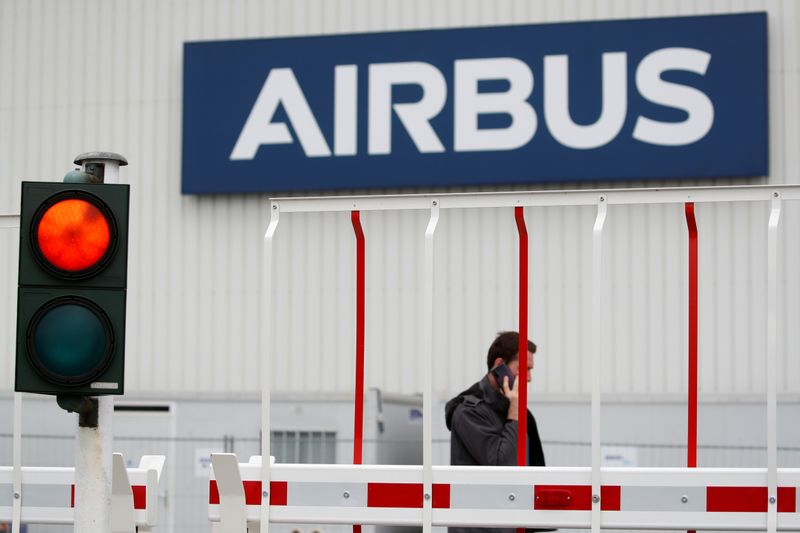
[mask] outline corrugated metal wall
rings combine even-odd
[[[444,1],[356,0],[110,0],[0,0],[0,212],[18,212],[20,179],[60,180],[76,153],[100,149],[119,151],[131,161],[122,178],[133,184],[129,290],[127,385],[129,392],[238,392],[258,389],[260,333],[260,244],[266,221],[266,198],[257,196],[184,197],[180,195],[182,44],[197,40],[715,13],[754,10],[769,11],[771,177],[736,183],[800,183],[799,4],[794,0],[651,0]],[[686,240],[682,209],[673,207],[615,207],[608,221],[608,359],[604,365],[604,391],[616,393],[678,393],[685,390],[686,302]],[[275,388],[282,390],[348,391],[353,383],[354,243],[348,215],[285,215],[276,240]],[[516,231],[510,210],[444,213],[437,236],[436,282],[436,386],[443,394],[462,389],[482,373],[485,349],[497,330],[516,328]],[[764,389],[766,206],[699,207],[701,298],[701,393],[752,393]],[[547,209],[527,210],[531,240],[531,335],[540,347],[532,392],[551,395],[587,392],[591,356],[597,348],[588,343],[592,209]],[[363,218],[367,239],[367,384],[399,392],[419,392],[421,382],[417,362],[424,213],[367,213]],[[780,391],[800,393],[800,211],[787,205],[782,239],[781,288]],[[13,347],[17,236],[13,231],[0,231],[0,338]],[[13,388],[13,356],[0,357],[0,388]]]

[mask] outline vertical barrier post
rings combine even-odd
[[[779,192],[775,191],[772,198],[768,229],[767,274],[767,360],[766,376],[767,380],[767,470],[768,480],[767,533],[775,533],[777,528],[777,372],[777,343],[778,333],[777,322],[778,290],[777,286],[778,278],[778,229],[781,211],[781,197]]]
[[[22,394],[18,392],[14,392],[14,411],[13,416],[14,420],[13,441],[13,472],[12,476],[13,492],[12,515],[12,533],[20,533],[22,496],[21,471],[21,448],[22,416]]]
[[[602,234],[607,212],[607,198],[601,195],[598,199],[596,220],[593,229],[592,318],[592,332],[593,340],[592,345],[596,348],[592,355],[591,441],[592,471],[591,475],[592,489],[591,528],[591,533],[599,533],[600,529],[601,507],[601,481],[600,414],[601,370],[604,351],[602,318],[604,313],[602,283]]]
[[[527,352],[528,334],[527,330],[528,324],[528,235],[525,222],[523,207],[515,207],[515,217],[519,238],[519,323],[518,327],[519,335],[519,374],[518,379],[519,409],[517,459],[518,466],[527,466]]]
[[[688,258],[688,420],[687,443],[687,466],[694,469],[697,465],[697,426],[698,404],[698,237],[694,206],[694,202],[686,202],[685,207],[685,214],[687,225],[689,241]],[[696,533],[693,529],[687,533]]]
[[[13,426],[12,449],[12,489],[13,493],[12,508],[12,533],[20,533],[22,488],[21,479],[21,453],[22,397],[21,393],[15,392],[13,399]],[[19,215],[12,215],[0,214],[0,229],[6,229],[19,228]],[[15,339],[13,335],[8,337],[10,341],[9,352],[10,358],[14,359],[15,347]]]
[[[22,513],[22,393],[14,392],[14,425],[12,441],[12,460],[11,485],[13,493],[13,499],[11,503],[11,533],[19,533],[20,520]],[[12,215],[0,214],[0,229],[6,229],[19,228],[19,215]],[[9,335],[9,346],[8,351],[9,355],[13,360],[16,347],[15,342],[16,340],[13,335]]]
[[[697,425],[698,403],[698,237],[694,206],[694,202],[686,202],[685,207],[685,214],[689,237],[688,262],[688,362],[689,366],[688,375],[688,417],[687,466],[692,468],[697,466]]]
[[[515,217],[519,239],[519,310],[518,341],[519,373],[517,383],[519,398],[517,461],[517,466],[527,466],[527,372],[528,334],[527,330],[528,322],[528,236],[524,216],[524,208],[518,205],[515,209]],[[524,533],[525,528],[518,528],[516,533]]]
[[[264,274],[262,292],[262,308],[263,354],[260,361],[261,367],[261,428],[261,488],[260,533],[267,533],[269,528],[270,482],[271,477],[270,470],[270,439],[271,435],[270,420],[271,398],[272,326],[272,282],[273,278],[272,253],[274,235],[279,221],[280,209],[278,203],[271,203],[270,214],[270,221],[264,237],[264,247],[263,264]]]
[[[686,217],[686,226],[689,232],[689,377],[688,424],[686,450],[686,467],[697,468],[697,327],[698,323],[697,304],[698,261],[697,248],[697,221],[694,215],[694,202],[685,202],[684,209]],[[693,529],[687,533],[696,533]]]
[[[356,352],[354,416],[354,441],[353,464],[363,464],[363,419],[364,385],[365,309],[365,239],[360,220],[360,214],[359,210],[352,210],[351,215],[351,220],[356,240],[356,336],[355,343]],[[361,533],[361,525],[353,525],[353,533]]]
[[[425,236],[423,303],[422,346],[420,350],[420,367],[424,376],[423,391],[423,512],[422,520],[423,533],[430,533],[432,526],[432,499],[433,495],[432,482],[432,416],[434,362],[433,327],[433,306],[434,300],[433,289],[434,267],[434,234],[439,218],[439,201],[435,199],[431,203],[431,213]]]

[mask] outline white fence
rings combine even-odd
[[[360,463],[359,442],[360,394],[363,389],[363,297],[363,234],[359,216],[362,211],[425,210],[431,214],[424,236],[423,303],[417,314],[422,334],[417,352],[423,376],[423,464],[419,467],[312,466],[252,464],[236,466],[235,458],[216,459],[225,472],[227,490],[219,499],[237,503],[223,503],[222,517],[244,497],[243,473],[259,478],[260,487],[273,487],[257,495],[258,513],[253,509],[247,517],[266,533],[270,521],[332,521],[336,523],[374,523],[422,526],[424,533],[429,533],[433,525],[588,527],[595,533],[602,527],[635,528],[764,529],[769,531],[800,528],[797,512],[798,471],[777,469],[777,417],[778,231],[783,200],[800,200],[800,186],[748,186],[591,191],[584,190],[563,191],[273,199],[270,208],[270,222],[265,235],[265,268],[262,325],[266,338],[271,338],[273,240],[283,212],[350,212],[357,242],[356,352],[356,450],[353,463]],[[772,211],[765,222],[767,279],[767,342],[765,347],[767,384],[767,464],[765,469],[643,469],[625,470],[601,469],[600,436],[601,363],[604,353],[606,290],[602,285],[603,230],[616,205],[685,204],[690,235],[694,224],[694,203],[767,201]],[[527,331],[527,240],[523,209],[553,206],[595,206],[597,215],[592,230],[591,327],[587,333],[596,351],[592,354],[591,467],[575,469],[543,468],[492,468],[432,467],[432,415],[434,362],[433,317],[438,310],[433,297],[435,234],[438,221],[449,209],[514,208],[520,239],[520,333]],[[411,484],[422,499],[411,508],[390,504],[373,507],[368,504],[372,484]],[[646,500],[659,500],[685,490],[675,509],[641,507],[609,508],[607,501],[617,495],[621,503],[648,493]],[[579,499],[572,488],[539,494],[546,500],[580,502],[580,510],[568,511],[542,508],[529,500],[543,484],[559,487],[581,487]],[[696,368],[690,373],[689,466],[693,466],[696,449],[696,423],[697,387]],[[492,513],[499,503],[463,496],[473,489],[482,494],[495,494],[500,487],[517,487],[507,497],[515,508],[507,513]],[[262,364],[262,435],[270,434],[270,364]],[[456,508],[436,506],[436,487],[447,487],[451,495],[468,503]],[[343,487],[356,482],[367,506],[352,506],[350,497],[343,507],[336,493],[356,494]],[[719,493],[748,504],[729,513],[728,507],[713,507]],[[302,504],[289,500],[289,483],[309,483],[291,491],[301,495]],[[244,531],[240,514],[232,513],[238,523],[223,531]],[[263,438],[260,456],[270,457],[269,439]],[[520,392],[521,410],[526,406],[525,387]],[[261,360],[272,361],[269,344]],[[705,504],[695,507],[704,492]],[[691,318],[696,299],[689,302]],[[679,503],[693,508],[684,512]]]
[[[13,522],[17,524],[74,524],[74,503],[75,471],[73,467],[24,467],[20,469],[19,488],[14,488],[12,506],[0,506],[0,522]],[[157,522],[158,498],[158,486],[165,460],[165,456],[143,456],[137,468],[126,468],[122,454],[115,453],[113,457],[112,472],[111,516],[112,533],[131,533],[151,531]],[[25,504],[26,495],[33,497],[38,489],[51,489],[55,487],[63,493],[62,506],[34,506]],[[0,467],[0,485],[13,485],[15,472],[13,467]]]

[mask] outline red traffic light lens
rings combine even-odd
[[[102,203],[90,195],[73,194],[66,197],[60,195],[42,206],[36,219],[33,235],[34,249],[41,263],[53,273],[67,277],[78,277],[92,275],[104,267],[112,253],[114,230],[111,215]]]

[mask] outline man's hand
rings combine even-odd
[[[502,387],[503,393],[509,401],[509,405],[507,419],[517,421],[518,419],[518,391],[509,387],[509,380],[507,376],[504,378]]]

